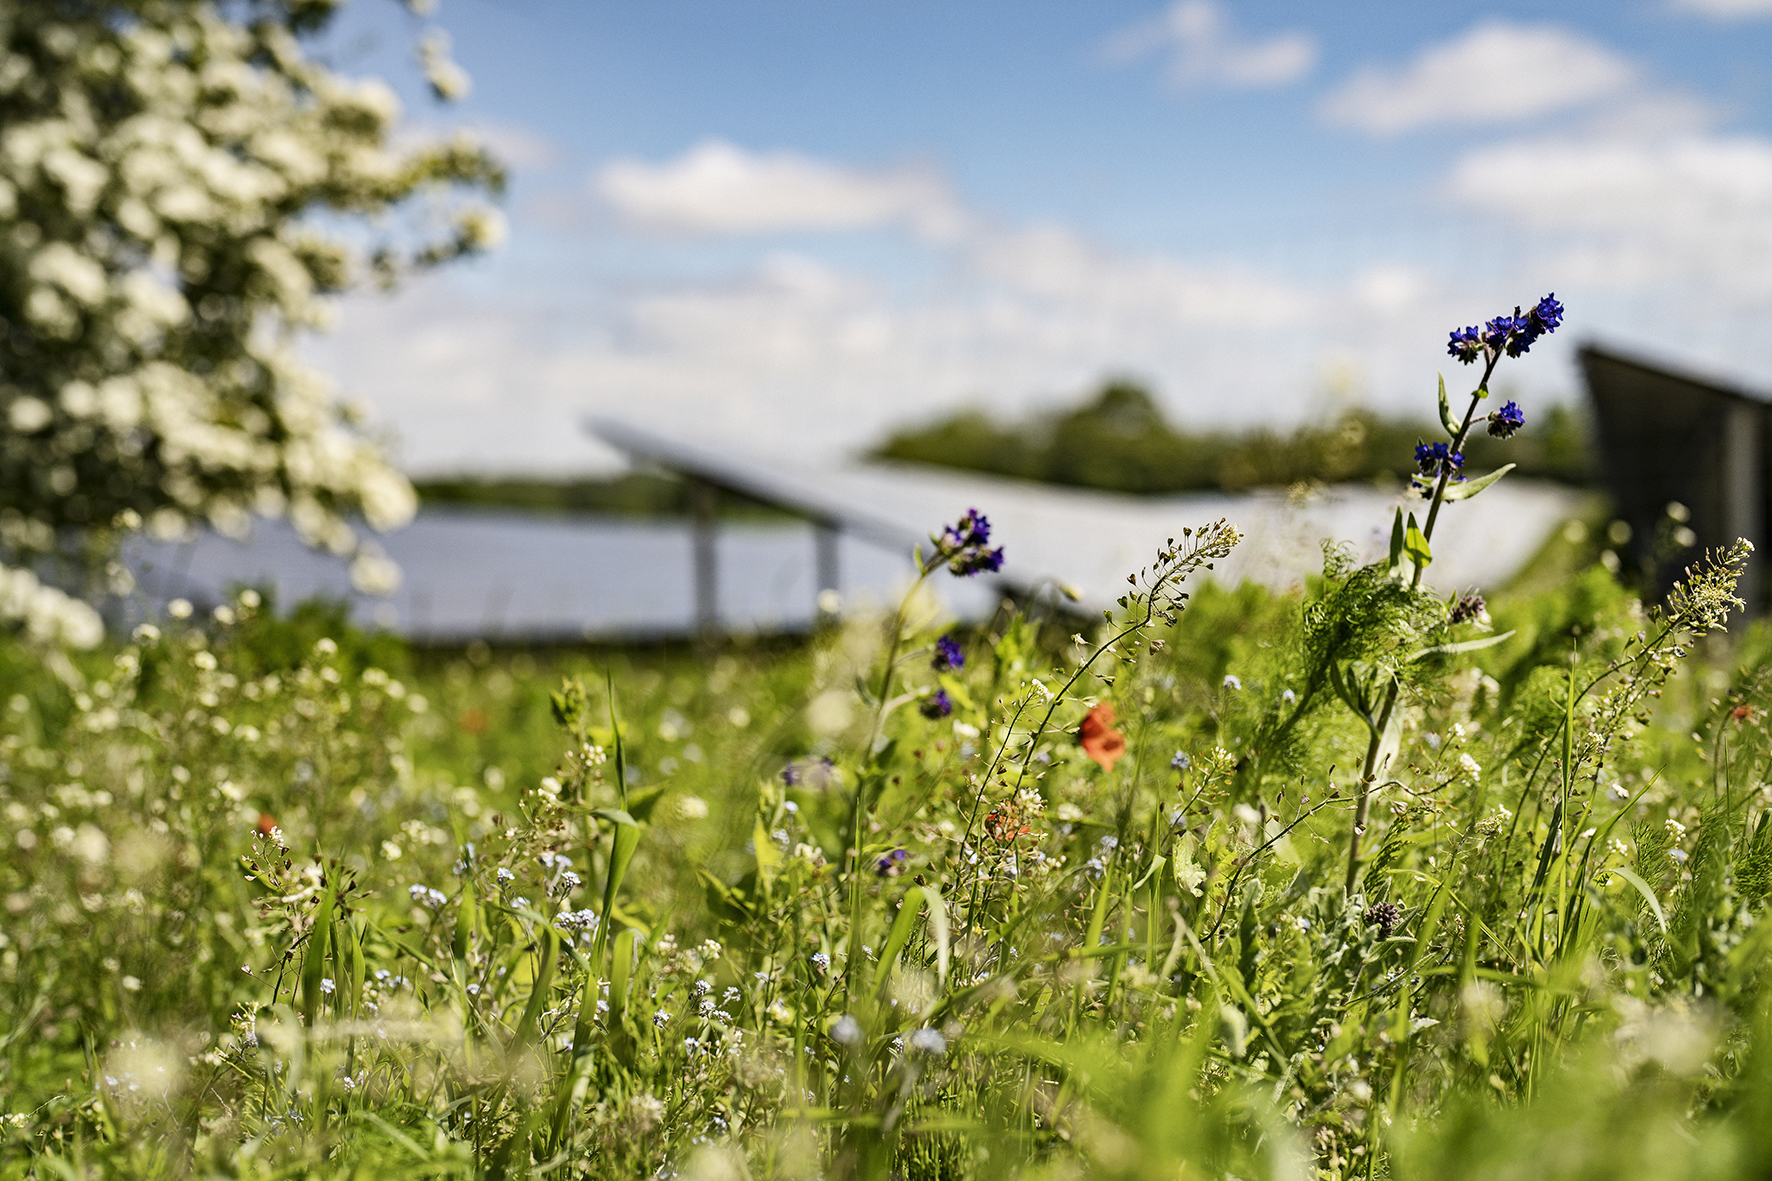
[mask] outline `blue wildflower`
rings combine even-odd
[[[1185,751],[1177,751],[1170,761],[1170,766],[1178,771],[1186,772],[1191,766],[1191,759]]]
[[[1492,436],[1504,439],[1510,437],[1522,428],[1525,420],[1523,413],[1515,401],[1510,400],[1499,409],[1488,416],[1488,433]]]
[[[965,660],[963,652],[958,642],[951,636],[943,636],[936,641],[933,663],[936,670],[958,670],[964,667]]]
[[[1464,460],[1462,453],[1451,451],[1449,445],[1443,442],[1429,443],[1418,443],[1415,449],[1415,459],[1422,474],[1431,476],[1446,473],[1456,475],[1461,471]]]
[[[1448,353],[1465,364],[1470,364],[1482,354],[1482,341],[1475,326],[1459,329],[1455,329],[1450,333]]]
[[[965,577],[984,571],[998,571],[1003,564],[1003,549],[989,547],[990,527],[988,519],[974,508],[969,508],[956,524],[945,527],[940,534],[932,539],[938,548],[934,562],[946,562],[950,571],[957,576]]]
[[[903,847],[894,849],[876,860],[875,871],[877,876],[884,878],[890,878],[897,877],[902,872],[904,863],[908,860],[908,853]]]
[[[1504,353],[1511,357],[1523,356],[1540,337],[1554,332],[1560,325],[1564,316],[1564,308],[1552,293],[1544,297],[1527,313],[1516,306],[1513,316],[1503,315],[1487,321],[1481,330],[1471,327],[1453,330],[1449,336],[1448,353],[1467,365],[1485,354],[1492,359]]]
[[[949,716],[952,712],[953,707],[952,702],[945,690],[938,689],[934,694],[924,700],[919,707],[921,712],[925,717],[933,720]]]
[[[1516,332],[1516,321],[1513,317],[1505,316],[1496,317],[1485,323],[1482,334],[1483,343],[1490,349],[1499,351],[1506,347],[1510,338]],[[1528,326],[1522,320],[1518,325],[1521,330]]]
[[[1536,332],[1547,334],[1555,331],[1560,325],[1565,313],[1564,306],[1554,298],[1553,292],[1540,300],[1529,315]]]
[[[798,784],[801,778],[801,772],[797,765],[791,762],[782,769],[781,778],[786,786],[792,787]]]

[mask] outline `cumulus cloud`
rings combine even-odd
[[[1446,180],[1446,193],[1461,205],[1503,217],[1522,228],[1544,232],[1565,271],[1582,280],[1643,289],[1671,289],[1674,284],[1701,287],[1707,300],[1772,301],[1772,141],[1758,136],[1699,135],[1641,138],[1557,136],[1506,141],[1470,151],[1459,160]]]
[[[1721,20],[1736,20],[1772,16],[1772,0],[1670,0],[1669,6],[1674,12],[1690,13]]]
[[[1161,14],[1112,34],[1103,44],[1103,55],[1111,62],[1126,62],[1157,54],[1167,54],[1167,77],[1175,87],[1215,86],[1256,88],[1284,85],[1307,77],[1316,64],[1318,49],[1313,37],[1299,32],[1283,33],[1266,39],[1248,40],[1235,33],[1221,6],[1211,0],[1178,0]]]
[[[1327,96],[1321,112],[1328,121],[1377,134],[1392,134],[1441,125],[1493,125],[1514,123],[1576,108],[1627,92],[1639,81],[1635,66],[1575,31],[1552,25],[1527,25],[1493,19],[1477,25],[1455,39],[1423,50],[1408,64],[1397,68],[1367,67]]]
[[[753,153],[722,140],[712,139],[696,145],[675,159],[660,163],[631,159],[614,160],[598,170],[593,179],[593,191],[631,224],[650,229],[688,233],[733,235],[904,228],[931,239],[949,238],[961,232],[966,218],[943,178],[932,169],[909,167],[885,170],[852,169],[788,151]]]
[[[1197,267],[1171,257],[1115,252],[1061,226],[990,232],[944,254],[948,266],[925,288],[913,291],[800,252],[774,252],[721,280],[664,281],[585,309],[487,303],[445,281],[390,301],[359,297],[335,334],[314,343],[315,358],[341,375],[402,438],[402,460],[420,470],[580,469],[599,455],[578,425],[591,412],[637,418],[665,429],[676,423],[764,453],[797,446],[842,455],[879,437],[891,426],[982,399],[1005,410],[1036,400],[1073,397],[1111,371],[1146,374],[1163,390],[1184,393],[1190,418],[1217,422],[1292,415],[1315,382],[1320,342],[1306,330],[1317,308],[1316,296],[1278,280],[1226,267]]]

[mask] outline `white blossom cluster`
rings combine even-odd
[[[0,566],[0,621],[16,621],[22,624],[26,635],[36,642],[80,648],[93,648],[103,637],[103,621],[91,606],[53,587],[43,585],[32,571]]]
[[[73,536],[141,525],[166,538],[202,521],[230,536],[244,534],[253,516],[287,516],[308,543],[359,557],[362,578],[390,590],[387,560],[357,537],[351,518],[379,531],[405,524],[415,512],[415,493],[323,377],[296,359],[295,334],[325,324],[332,294],[495,244],[502,230],[497,213],[456,202],[422,202],[439,224],[379,216],[423,193],[500,188],[499,167],[466,138],[400,151],[391,144],[400,104],[385,83],[341,78],[305,55],[298,35],[331,5],[275,0],[254,6],[250,27],[207,0],[116,0],[80,6],[20,0],[0,6],[0,559],[24,567]],[[457,93],[464,84],[433,50],[424,65]]]

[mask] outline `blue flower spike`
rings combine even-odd
[[[1516,307],[1512,315],[1501,315],[1488,320],[1480,330],[1473,326],[1453,330],[1449,335],[1448,354],[1469,365],[1482,358],[1492,362],[1500,356],[1518,357],[1524,355],[1539,338],[1554,332],[1561,324],[1566,311],[1552,293],[1544,297],[1527,312]]]

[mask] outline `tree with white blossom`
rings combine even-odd
[[[363,283],[391,284],[405,273],[496,245],[504,223],[481,199],[503,188],[501,168],[466,136],[402,148],[392,141],[401,110],[393,91],[380,81],[344,79],[306,53],[303,42],[330,22],[337,0],[11,0],[0,8],[0,618],[43,639],[90,645],[102,634],[93,609],[37,580],[45,566],[88,573],[103,570],[123,532],[139,528],[170,538],[201,524],[241,537],[256,517],[287,517],[305,542],[351,556],[360,585],[386,584],[388,565],[352,521],[381,531],[407,522],[416,508],[411,486],[324,378],[296,357],[299,333],[325,326],[332,298]],[[467,81],[434,31],[421,39],[419,57],[439,98],[460,94]]]

